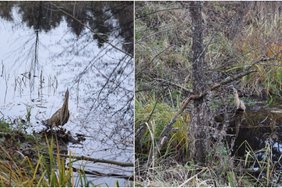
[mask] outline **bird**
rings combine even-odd
[[[65,93],[63,106],[54,113],[51,117],[51,118],[44,120],[42,122],[44,125],[52,128],[55,127],[59,127],[60,125],[62,126],[67,123],[70,115],[68,107],[68,105],[69,93],[68,88]]]
[[[246,109],[246,107],[244,103],[239,97],[238,93],[236,89],[232,84],[231,86],[233,90],[234,96],[234,97],[236,108],[236,110],[241,111],[245,111]]]

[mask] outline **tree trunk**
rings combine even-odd
[[[192,21],[192,51],[193,55],[192,72],[192,77],[193,90],[195,94],[199,94],[203,92],[208,86],[207,80],[209,80],[205,70],[207,69],[207,65],[204,60],[205,56],[203,40],[204,25],[203,24],[204,21],[202,15],[202,6],[203,2],[198,2],[190,2],[190,13]],[[209,142],[208,136],[210,120],[210,112],[208,104],[208,95],[207,95],[197,100],[194,100],[194,107],[191,116],[190,129],[189,133],[189,137],[191,141],[190,145],[191,157],[198,163],[205,163],[208,150]]]

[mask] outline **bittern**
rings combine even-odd
[[[237,110],[241,111],[245,111],[246,109],[246,107],[244,103],[239,97],[238,93],[236,89],[232,84],[231,86],[233,90],[234,96],[234,97],[236,108]]]
[[[63,106],[59,109],[48,119],[43,121],[43,124],[52,128],[53,127],[57,127],[61,125],[62,126],[67,123],[68,120],[70,115],[69,113],[68,106],[69,93],[68,88],[65,93],[64,101]]]

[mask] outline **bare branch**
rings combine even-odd
[[[155,78],[154,80],[159,81],[165,83],[169,85],[175,86],[185,91],[186,92],[191,93],[194,92],[190,89],[188,89],[182,86],[170,81],[163,79],[159,78]]]
[[[133,163],[122,162],[116,161],[111,160],[99,159],[83,156],[76,156],[70,155],[60,154],[59,153],[60,157],[64,157],[78,160],[90,161],[96,163],[104,163],[108,164],[115,165],[123,167],[132,167],[134,166]],[[49,155],[48,153],[44,152],[42,153],[48,155]],[[57,153],[52,154],[55,155],[57,155]]]

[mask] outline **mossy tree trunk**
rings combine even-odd
[[[202,15],[203,2],[190,2],[189,7],[191,17],[192,21],[192,51],[193,55],[192,72],[192,77],[193,91],[195,94],[199,94],[203,92],[207,89],[209,77],[206,73],[207,67],[208,66],[205,62],[205,55],[203,39],[204,25],[204,21]],[[209,143],[208,135],[211,116],[208,104],[208,95],[194,101],[194,107],[192,113],[190,125],[189,136],[191,141],[190,145],[191,157],[198,163],[206,163],[206,157],[208,153]]]

